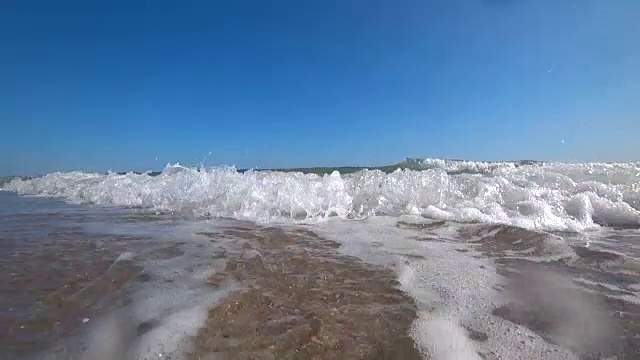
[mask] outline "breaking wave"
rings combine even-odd
[[[535,230],[580,232],[607,226],[640,228],[640,163],[587,163],[577,164],[521,162],[491,163],[426,159],[415,162],[415,167],[388,173],[378,170],[363,170],[350,174],[333,173],[320,175],[297,172],[253,171],[240,172],[232,167],[198,168],[169,165],[156,177],[145,174],[104,174],[79,172],[53,173],[37,178],[15,178],[4,184],[3,189],[25,195],[60,197],[72,202],[111,206],[140,207],[154,210],[193,214],[199,216],[228,217],[261,221],[287,220],[304,221],[323,219],[332,216],[355,218],[367,216],[412,214],[443,220],[504,224]]]

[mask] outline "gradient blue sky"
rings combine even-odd
[[[382,164],[402,160],[405,156],[497,160],[502,159],[625,160],[640,159],[640,0],[429,0],[213,1],[47,1],[11,0],[0,3],[0,174],[25,174],[77,169],[101,171],[161,169],[168,162],[195,164],[211,151],[207,164],[234,164],[240,167]]]

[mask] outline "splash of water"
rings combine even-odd
[[[427,159],[418,163],[423,170],[398,170],[387,174],[378,170],[364,170],[351,174],[342,175],[336,171],[326,175],[265,171],[238,172],[234,167],[198,168],[168,165],[158,177],[141,174],[103,174],[76,172],[49,174],[38,178],[26,179],[16,178],[5,184],[4,189],[27,195],[61,197],[71,202],[111,206],[140,207],[155,210],[261,221],[313,221],[330,217],[354,218],[368,216],[413,214],[435,219],[459,221],[508,224],[529,229],[577,232],[596,229],[602,226],[640,227],[640,163],[607,164],[603,163],[566,164],[560,163],[489,163]]]

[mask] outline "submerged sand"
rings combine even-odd
[[[26,356],[30,357],[55,345],[60,341],[78,334],[97,317],[123,305],[126,300],[124,288],[141,270],[131,260],[117,261],[120,245],[133,239],[124,237],[98,236],[88,237],[81,233],[63,230],[46,234],[47,240],[34,243],[5,243],[0,264],[0,337],[0,358],[14,359]]]
[[[190,356],[194,359],[423,359],[408,332],[416,315],[416,307],[412,299],[398,289],[398,284],[392,271],[365,263],[356,258],[340,255],[336,250],[338,244],[323,239],[310,232],[302,230],[287,231],[277,228],[261,228],[246,226],[226,230],[225,235],[246,240],[243,251],[239,254],[230,256],[224,271],[213,274],[209,279],[210,286],[219,286],[227,281],[240,281],[244,287],[210,309],[206,323],[196,337],[195,350]],[[213,242],[219,235],[211,234]]]
[[[215,253],[212,260],[227,262],[223,270],[211,274],[207,280],[209,286],[223,289],[233,283],[236,290],[210,308],[205,322],[194,338],[189,359],[420,359],[430,354],[420,354],[409,334],[418,309],[412,298],[400,290],[394,271],[339,253],[337,243],[327,240],[302,227],[290,228],[261,227],[252,223],[236,221],[232,226],[210,233],[200,233],[214,242],[231,241],[239,246]],[[549,235],[506,226],[477,225],[460,234],[460,253],[492,259],[506,283],[496,289],[507,300],[493,309],[493,315],[529,329],[546,341],[570,349],[582,359],[616,358],[621,359],[640,358],[640,306],[623,298],[635,296],[638,279],[637,267],[619,254],[574,246],[572,256],[556,255],[557,244],[547,241]],[[14,244],[3,253],[9,260],[0,262],[0,305],[9,311],[0,311],[0,358],[14,359],[49,347],[59,340],[82,332],[86,318],[90,321],[126,304],[126,286],[133,281],[149,281],[149,276],[130,259],[113,262],[120,253],[139,238],[91,235],[67,229],[48,233],[45,240],[40,239],[37,247]],[[399,222],[397,226],[416,230],[416,241],[453,241],[438,237],[435,230],[447,223],[413,224]],[[170,242],[145,253],[153,259],[166,259],[181,256],[187,243]],[[152,320],[127,324],[133,342],[153,329],[158,324]],[[491,335],[467,327],[468,337],[477,342],[487,342]],[[491,353],[481,353],[482,358],[495,359]],[[428,254],[412,256],[428,260]],[[551,259],[540,260],[551,253]]]
[[[610,252],[591,249],[587,247],[564,245],[572,251],[565,253],[557,253],[559,238],[552,234],[530,231],[509,226],[480,226],[481,231],[472,231],[463,235],[473,239],[472,243],[478,251],[494,259],[498,271],[506,280],[504,286],[498,289],[510,301],[494,309],[494,315],[530,329],[548,342],[571,350],[581,359],[640,359],[640,307],[638,299],[631,287],[640,281],[640,275],[637,260]]]

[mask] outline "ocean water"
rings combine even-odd
[[[336,171],[325,175],[272,171],[237,171],[233,167],[197,168],[169,165],[159,174],[52,173],[41,177],[5,179],[0,185],[0,250],[4,284],[0,314],[12,324],[1,344],[8,358],[186,358],[214,353],[220,358],[235,358],[258,340],[201,330],[221,321],[216,306],[246,289],[269,289],[268,272],[301,255],[311,272],[319,269],[351,286],[345,304],[324,299],[311,312],[321,325],[305,344],[290,347],[329,359],[332,349],[350,345],[338,341],[332,317],[369,324],[369,311],[343,312],[362,302],[351,295],[372,287],[371,278],[392,276],[402,294],[397,303],[412,308],[409,324],[391,322],[378,333],[368,333],[373,340],[385,331],[406,332],[421,357],[437,359],[640,359],[640,163],[556,163],[522,162],[486,163],[427,159],[414,162],[411,169],[391,171],[363,170],[343,175]],[[348,276],[349,271],[335,275],[320,265],[328,260],[337,262],[335,268],[359,266],[370,276]],[[363,334],[355,348],[363,358],[375,358]],[[287,354],[277,332],[259,339]],[[326,280],[307,289],[332,294],[336,285]],[[264,327],[234,314],[225,313],[224,321],[246,321],[253,328]],[[66,264],[47,281],[43,267]],[[377,352],[403,347],[376,342]],[[212,273],[229,277],[212,286]],[[308,275],[299,267],[296,274],[281,281]],[[380,304],[371,291],[371,309]],[[293,309],[282,317],[303,316]],[[246,305],[245,314],[262,309]],[[237,263],[245,264],[241,274],[234,270]],[[323,307],[337,311],[333,315],[323,314]],[[27,290],[38,293],[25,297],[20,294]],[[384,287],[378,293],[393,291]]]

